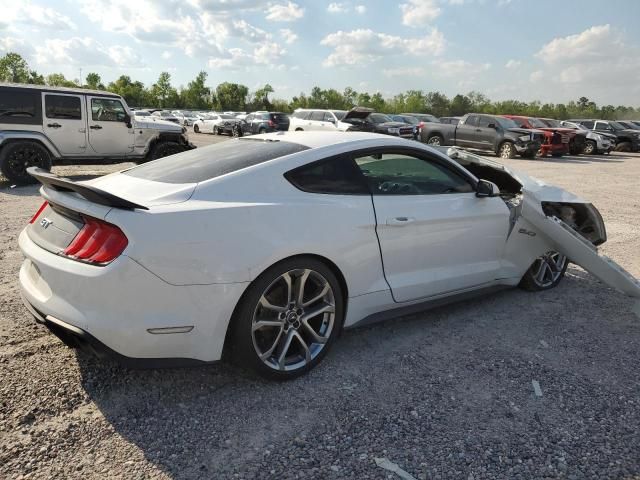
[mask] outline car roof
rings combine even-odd
[[[38,90],[44,92],[55,92],[73,94],[87,94],[95,96],[104,96],[117,98],[121,98],[121,96],[112,92],[97,90],[84,89],[80,87],[75,88],[30,84],[12,83],[0,82],[0,88],[11,88],[21,90]]]
[[[365,132],[351,132],[329,131],[325,132],[315,131],[307,131],[293,132],[283,131],[263,135],[262,137],[274,141],[280,140],[299,144],[311,148],[319,148],[339,143],[343,144],[352,142],[356,143],[368,140],[386,140],[390,146],[415,146],[415,142],[401,138],[387,135]],[[257,136],[252,138],[259,138]]]

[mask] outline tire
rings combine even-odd
[[[264,134],[266,133],[266,129],[263,127],[262,127],[258,130],[258,134]]]
[[[561,281],[565,274],[569,262],[566,256],[554,251],[551,251],[536,259],[520,281],[519,287],[528,291],[541,291],[555,288]]]
[[[36,166],[50,171],[52,164],[51,156],[48,150],[39,143],[34,141],[19,141],[10,143],[0,150],[0,171],[12,184],[25,185],[37,183],[36,179],[27,173],[26,169],[32,166]]]
[[[198,125],[196,124],[195,123],[193,127],[194,133],[199,133],[200,131],[200,129]]]
[[[180,153],[186,150],[184,146],[176,142],[164,141],[160,141],[154,145],[151,151],[149,156],[151,160],[155,160],[161,158]]]
[[[311,370],[322,360],[339,334],[342,326],[345,309],[342,289],[334,273],[322,262],[312,257],[296,257],[276,264],[268,269],[252,282],[238,304],[231,324],[231,357],[235,363],[250,369],[263,377],[280,380],[293,379]],[[302,284],[302,302],[299,301],[299,289]],[[309,311],[318,312],[316,316],[309,316]],[[256,328],[257,323],[262,323],[261,327]],[[288,303],[287,297],[294,299]],[[265,320],[272,324],[264,324]]]
[[[582,153],[586,155],[591,155],[595,153],[597,153],[597,145],[595,141],[591,140],[586,140],[586,142]]]
[[[233,125],[231,132],[231,136],[237,138],[241,137],[243,136],[243,132],[241,127],[237,124],[235,125]]]
[[[631,146],[631,142],[622,142],[618,144],[617,144],[614,150],[616,151],[623,152],[630,152],[632,151]]]
[[[499,145],[498,151],[498,155],[500,158],[509,159],[515,158],[516,154],[516,150],[514,144],[508,141],[506,141]],[[535,152],[534,153],[535,156]]]
[[[443,145],[444,143],[444,139],[441,135],[437,134],[433,134],[428,137],[426,142],[428,145],[439,146]]]
[[[297,132],[305,131],[301,128],[299,127],[294,130]]]
[[[561,153],[552,153],[552,157],[556,158],[560,158],[565,154]]]

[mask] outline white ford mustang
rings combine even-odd
[[[562,280],[569,258],[608,284],[629,295],[640,298],[638,281],[610,260],[598,255],[596,247],[606,240],[605,226],[596,208],[566,191],[510,171],[501,165],[457,149],[436,150],[415,142],[377,134],[294,132],[237,139],[175,155],[94,180],[77,183],[34,168],[29,171],[41,181],[45,202],[18,239],[25,259],[19,275],[23,300],[33,315],[67,343],[135,365],[154,365],[219,361],[223,351],[263,375],[288,379],[309,370],[322,359],[342,329],[500,287],[519,286],[531,291],[552,288]]]

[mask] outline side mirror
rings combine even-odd
[[[124,121],[124,122],[127,127],[128,128],[132,128],[131,116],[130,114],[125,112]]]
[[[495,123],[491,123],[487,125],[487,129],[488,128],[496,129],[496,125]]]
[[[496,197],[500,195],[500,191],[498,186],[492,182],[486,180],[480,179],[478,182],[476,189],[476,197],[482,198],[489,197]]]

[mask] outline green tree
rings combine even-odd
[[[44,76],[38,73],[34,70],[29,71],[29,78],[27,79],[27,83],[32,84],[36,84],[43,85],[45,84],[45,80]]]
[[[120,95],[124,98],[128,105],[136,107],[149,106],[156,106],[152,101],[150,95],[141,82],[137,81],[133,82],[129,76],[122,75],[115,81],[108,84],[107,90]]]
[[[150,90],[150,97],[154,105],[162,108],[166,108],[174,106],[178,103],[178,94],[176,89],[171,85],[171,75],[167,72],[161,72],[157,82],[153,84]]]
[[[472,111],[473,104],[469,98],[464,95],[458,94],[452,99],[450,109],[450,114],[454,116],[458,116],[463,115]]]
[[[85,88],[96,90],[105,90],[105,86],[102,84],[100,75],[96,73],[92,72],[87,74]]]
[[[187,88],[181,91],[181,96],[185,107],[195,109],[206,109],[211,107],[211,90],[206,86],[207,74],[205,71],[200,71],[194,80],[188,83]]]
[[[47,75],[46,80],[46,84],[50,86],[71,87],[77,87],[78,85],[73,81],[69,80],[61,73],[55,73]]]
[[[19,54],[13,52],[9,52],[2,57],[0,57],[0,80],[2,81],[16,83],[27,83],[31,77],[28,64]]]
[[[343,104],[345,108],[345,109],[349,109],[356,105],[357,96],[357,92],[350,87],[346,87],[343,92],[342,97],[343,95]]]
[[[272,110],[272,105],[268,98],[269,94],[275,92],[270,84],[265,84],[263,87],[255,91],[253,97],[253,104],[252,108],[258,110],[263,109],[268,110]]]
[[[243,85],[234,83],[225,82],[216,86],[216,92],[217,102],[222,110],[241,111],[245,110],[247,96],[249,91],[247,87]]]

